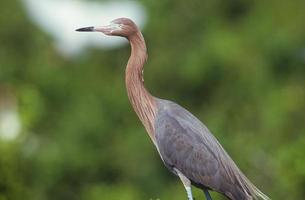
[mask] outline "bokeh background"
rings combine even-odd
[[[140,23],[148,46],[149,60],[145,69],[145,84],[153,94],[159,97],[173,100],[185,107],[205,122],[250,180],[273,199],[304,199],[305,193],[305,14],[305,0],[280,1],[276,0],[164,0],[160,1],[142,0],[123,2],[125,6],[116,9],[120,2],[109,8],[104,17],[99,5],[114,3],[110,1],[36,0],[1,0],[0,7],[0,200],[54,200],[99,200],[186,199],[185,191],[178,178],[169,173],[162,163],[153,145],[128,102],[124,84],[124,67],[131,52],[127,42],[117,41],[107,43],[108,39],[96,34],[76,33],[73,29],[86,25],[96,25],[97,21],[106,22],[113,15],[131,15]],[[204,199],[203,192],[194,188],[194,196],[198,199]],[[212,192],[214,200],[226,199]],[[92,41],[88,39],[97,35],[99,39]]]

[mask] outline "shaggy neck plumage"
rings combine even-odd
[[[126,69],[126,86],[129,99],[133,107],[139,118],[145,127],[151,138],[155,143],[154,131],[154,127],[153,125],[155,116],[156,108],[156,103],[153,96],[147,91],[144,85],[143,70],[144,65],[147,59],[147,54],[145,42],[141,32],[137,31],[137,32],[128,38],[131,45],[131,55],[128,62]]]

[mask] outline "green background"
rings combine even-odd
[[[145,69],[145,80],[147,88],[156,96],[174,101],[187,108],[206,124],[242,170],[252,182],[273,199],[284,199],[289,200],[304,199],[305,193],[305,13],[305,0],[255,0],[164,0],[160,1],[140,0],[148,12],[148,21],[143,31],[148,47],[149,59]],[[15,95],[22,124],[21,133],[17,139],[9,142],[0,139],[0,200],[88,199],[92,200],[105,199],[113,200],[160,199],[185,200],[186,196],[184,189],[178,178],[168,172],[153,145],[129,104],[124,85],[124,68],[130,53],[129,46],[113,50],[90,49],[88,53],[73,59],[64,58],[55,50],[50,36],[41,30],[30,21],[19,1],[2,0],[0,6],[0,96],[9,93]],[[194,189],[195,199],[204,199],[204,195],[200,190]],[[211,192],[215,200],[226,199],[220,195]]]

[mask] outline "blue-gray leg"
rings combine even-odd
[[[182,174],[179,170],[174,168],[174,169],[181,180],[186,190],[187,194],[188,200],[194,200],[192,194],[191,187],[191,183],[189,179]]]
[[[212,199],[207,189],[203,189],[204,192],[207,200],[212,200]]]
[[[191,192],[191,187],[185,187],[187,194],[188,200],[193,200],[192,191]]]

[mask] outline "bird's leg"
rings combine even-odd
[[[207,200],[212,200],[212,199],[207,189],[203,189],[204,192]]]
[[[174,169],[181,180],[186,190],[187,194],[188,200],[194,200],[192,194],[191,188],[191,184],[190,180],[186,177],[178,170],[174,168]]]
[[[192,191],[191,192],[191,187],[185,187],[187,193],[188,199],[189,200],[193,200]]]

